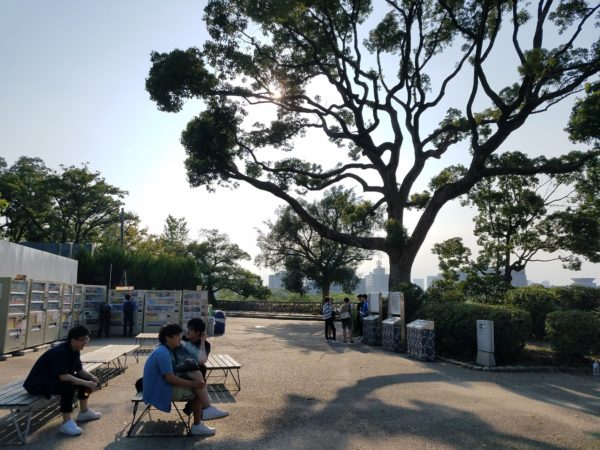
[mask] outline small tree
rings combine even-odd
[[[199,283],[208,291],[209,300],[210,304],[215,304],[215,293],[222,289],[228,289],[238,293],[244,297],[254,296],[261,299],[267,298],[270,291],[263,286],[260,276],[251,273],[240,266],[239,261],[250,259],[250,255],[241,249],[237,244],[231,243],[228,236],[213,229],[209,230],[205,229],[201,231],[204,241],[194,241],[188,245],[188,252],[196,259]]]
[[[276,222],[266,222],[269,233],[259,232],[257,243],[262,253],[255,260],[268,267],[284,268],[294,274],[289,278],[297,283],[299,276],[312,282],[321,290],[324,297],[329,296],[331,284],[336,283],[345,286],[349,293],[358,282],[355,272],[360,262],[370,259],[373,253],[350,245],[329,240],[321,235],[300,217],[289,207],[280,208],[276,213],[277,217]],[[326,193],[322,200],[303,204],[304,208],[320,221],[336,231],[352,234],[358,238],[371,232],[377,224],[377,215],[370,216],[362,220],[358,219],[362,214],[357,215],[358,210],[371,209],[369,202],[360,202],[351,190],[335,188]]]

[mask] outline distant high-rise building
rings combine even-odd
[[[426,281],[426,288],[428,289],[432,286],[433,282],[444,279],[443,278],[443,277],[439,275],[436,275],[432,276],[427,276]]]
[[[274,274],[269,275],[268,278],[268,285],[269,289],[284,289],[283,276],[284,278],[285,272],[281,271]]]
[[[516,272],[517,271],[512,271],[512,276],[511,285],[514,287],[523,287],[528,285],[528,283],[526,275],[525,270],[523,270]]]
[[[381,266],[381,261],[377,260],[377,265],[370,274],[365,277],[365,293],[369,293],[388,292],[389,280],[389,274],[385,274],[385,268]]]
[[[594,283],[595,278],[584,278],[580,277],[578,278],[570,278],[573,280],[573,284],[576,285],[590,287],[597,287],[596,283]]]
[[[541,285],[545,287],[546,288],[550,288],[551,286],[550,282],[547,280],[543,280],[542,282],[541,280]]]

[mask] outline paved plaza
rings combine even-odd
[[[178,449],[193,448],[216,449],[482,449],[600,449],[600,380],[588,374],[554,373],[504,373],[473,371],[445,363],[422,363],[397,354],[361,344],[326,343],[322,322],[231,317],[226,320],[226,335],[210,338],[215,353],[228,353],[241,364],[241,392],[210,394],[217,407],[230,411],[230,417],[209,422],[218,429],[214,437],[126,437],[132,415],[131,396],[135,393],[134,382],[142,373],[145,355],[137,363],[133,357],[128,358],[128,369],[91,397],[90,406],[104,414],[101,420],[82,424],[83,435],[75,438],[59,435],[60,413],[37,418],[25,449]],[[4,384],[25,376],[40,353],[32,353],[0,362],[0,382]],[[179,432],[176,414],[152,413],[153,423],[144,426],[140,432],[157,430]],[[90,351],[103,345],[133,343],[133,338],[92,339],[85,351]],[[7,424],[5,411],[0,411],[2,430],[0,444],[6,449]]]

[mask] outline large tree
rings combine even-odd
[[[85,164],[81,167],[61,167],[60,173],[48,168],[40,158],[21,157],[10,167],[3,169],[0,164],[0,195],[7,200],[9,204],[4,213],[6,221],[1,226],[9,240],[16,242],[26,241],[49,242],[97,243],[108,229],[120,223],[120,209],[123,204],[122,200],[127,192],[107,183],[99,172],[92,172]],[[127,218],[133,218],[133,214],[127,214]]]
[[[292,279],[296,279],[299,273],[312,282],[322,291],[323,297],[328,296],[333,282],[352,289],[358,280],[355,272],[360,262],[371,259],[373,252],[327,239],[321,235],[297,215],[291,207],[287,206],[278,209],[275,222],[266,222],[268,233],[259,231],[257,243],[262,253],[255,260],[268,267],[286,269]],[[337,231],[357,236],[362,236],[372,233],[378,222],[376,216],[368,216],[365,220],[356,220],[357,216],[363,219],[362,211],[371,209],[369,202],[360,202],[351,190],[334,188],[326,192],[323,199],[311,203],[301,202],[303,207],[320,222]]]
[[[20,157],[12,166],[8,167],[5,161],[0,166],[0,194],[9,203],[4,212],[4,222],[0,226],[5,237],[14,242],[29,241],[45,241],[48,225],[48,219],[52,209],[52,202],[46,184],[51,171],[40,158]]]
[[[249,260],[251,256],[236,244],[231,243],[228,236],[213,229],[208,230],[201,230],[203,241],[194,241],[188,245],[188,252],[195,258],[197,265],[198,278],[199,282],[208,293],[210,303],[215,304],[215,293],[224,288],[235,292],[245,298],[252,296],[261,299],[267,298],[270,293],[269,289],[263,286],[261,277],[241,267],[240,261]]]
[[[91,172],[86,164],[81,167],[69,166],[61,166],[62,173],[52,173],[47,180],[48,191],[52,199],[53,208],[49,218],[49,225],[46,240],[53,242],[93,243],[98,241],[104,230],[120,223],[120,211],[127,192],[106,182],[99,172]]]
[[[329,239],[366,249],[385,252],[389,257],[391,287],[408,280],[416,257],[442,206],[468,192],[479,180],[500,175],[562,174],[577,171],[599,149],[554,157],[529,157],[519,165],[491,166],[488,162],[511,134],[523,126],[532,115],[541,113],[582,88],[584,82],[595,79],[600,69],[600,41],[593,25],[600,7],[584,0],[540,0],[534,3],[516,0],[422,0],[373,2],[366,0],[289,0],[285,1],[209,0],[204,13],[210,38],[202,48],[152,54],[153,65],[145,86],[162,111],[178,112],[186,98],[201,98],[206,108],[189,123],[182,136],[189,182],[194,186],[235,186],[241,181],[285,200],[304,221]],[[359,187],[387,217],[384,236],[357,236],[335,230],[310,213],[299,199],[308,191],[322,191],[338,183]],[[312,137],[318,131],[330,139],[332,149],[302,150],[302,137]],[[426,190],[424,178],[442,158],[448,160]],[[333,166],[321,165],[320,156],[338,150]],[[411,230],[407,228],[407,210],[420,213]],[[272,120],[265,116],[265,104],[275,107]],[[589,29],[594,43],[580,39]],[[456,166],[459,155],[467,164]],[[456,101],[456,92],[463,92],[461,101]],[[499,82],[498,63],[504,75]],[[456,57],[454,64],[447,63],[450,56]]]

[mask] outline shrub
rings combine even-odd
[[[437,354],[474,360],[476,356],[477,350],[477,341],[476,320],[494,320],[495,342],[495,353],[498,363],[513,362],[523,349],[524,340],[531,334],[531,325],[530,316],[528,312],[516,308],[468,303],[437,303],[425,302],[419,312],[418,318],[435,321],[436,347]]]
[[[574,286],[569,286],[553,288],[557,293],[559,297],[559,306],[564,310],[571,310],[575,309],[585,311],[591,311],[600,307],[600,289],[592,287],[573,285]]]
[[[564,361],[580,361],[584,360],[586,356],[600,354],[600,320],[594,313],[586,311],[570,310],[568,311],[556,311],[549,314],[546,319],[546,330],[551,345],[559,360]]]
[[[534,286],[521,287],[509,290],[506,295],[506,304],[512,306],[523,309],[529,312],[531,316],[533,336],[540,338],[545,336],[545,324],[546,316],[557,309],[559,297],[555,290],[545,288],[539,285],[532,285]]]
[[[406,323],[408,323],[416,318],[416,314],[423,302],[424,292],[418,285],[407,282],[403,282],[395,287],[393,291],[401,291],[404,295],[405,303]],[[387,312],[387,309],[383,310]]]

